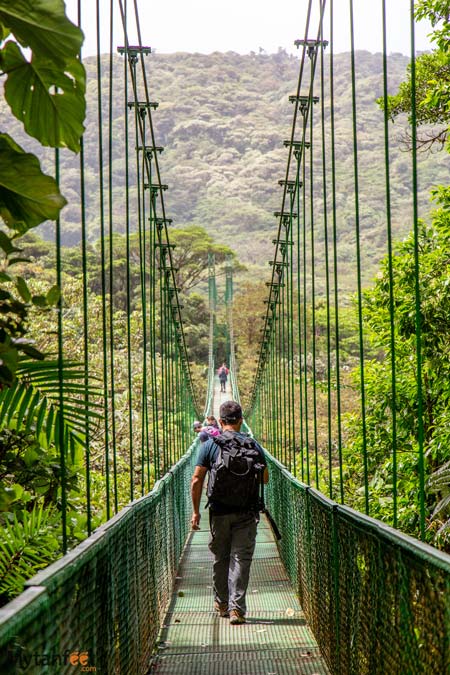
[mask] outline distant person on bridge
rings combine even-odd
[[[218,374],[221,387],[221,393],[225,393],[226,392],[226,388],[227,378],[229,373],[229,369],[227,368],[225,363],[224,362],[220,368],[219,367]]]
[[[222,431],[215,417],[213,416],[206,416],[206,423],[201,430],[199,436],[200,440],[203,442],[207,441],[211,437],[219,436]]]
[[[202,429],[202,423],[199,421],[197,420],[193,422],[193,430],[195,433],[199,433]]]
[[[209,548],[214,555],[213,572],[214,606],[220,617],[230,617],[230,624],[240,624],[245,622],[246,606],[246,595],[249,579],[250,568],[255,547],[257,527],[259,520],[260,501],[259,497],[261,481],[268,482],[268,472],[263,450],[256,441],[240,431],[243,420],[241,407],[236,401],[227,401],[220,406],[220,421],[223,431],[221,435],[210,439],[201,446],[191,484],[193,511],[191,522],[193,530],[199,529],[201,496],[206,472],[210,472],[207,491],[208,497],[210,528]]]
[[[221,428],[215,416],[211,415],[206,417],[206,421],[208,425],[212,426],[220,430],[221,432]]]
[[[215,417],[213,416],[207,416],[206,419],[206,424],[202,425],[200,421],[196,420],[193,424],[193,431],[198,434],[201,442],[205,442],[210,438],[220,435],[221,429]]]

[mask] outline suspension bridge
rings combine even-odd
[[[442,675],[450,672],[450,556],[427,543],[427,410],[424,361],[431,358],[423,338],[426,317],[421,295],[433,283],[420,277],[425,252],[419,222],[415,100],[412,96],[410,172],[411,184],[412,265],[408,278],[414,293],[406,315],[396,315],[398,293],[392,226],[396,218],[390,162],[392,140],[387,105],[382,111],[385,132],[381,142],[385,173],[380,205],[386,225],[387,255],[384,295],[388,343],[382,363],[388,402],[382,414],[389,419],[389,477],[378,493],[373,459],[379,440],[372,424],[368,377],[374,368],[365,337],[362,226],[366,214],[362,196],[364,177],[359,157],[363,142],[358,117],[353,2],[348,11],[350,30],[348,140],[352,147],[353,184],[351,188],[357,325],[357,385],[350,385],[343,344],[339,239],[341,186],[336,151],[334,92],[334,3],[310,2],[304,36],[297,40],[299,76],[286,103],[292,113],[291,133],[280,141],[286,152],[286,172],[279,179],[280,194],[259,351],[245,413],[246,428],[266,449],[270,477],[265,498],[283,536],[277,543],[266,520],[261,521],[250,582],[248,623],[234,627],[213,612],[207,527],[191,532],[190,482],[198,448],[191,422],[216,412],[224,396],[240,401],[236,335],[232,261],[227,261],[223,302],[218,303],[214,258],[209,255],[209,360],[204,390],[193,375],[171,240],[170,191],[163,178],[162,152],[153,124],[159,105],[151,95],[151,49],[142,39],[138,9],[118,0],[116,10],[104,14],[96,1],[96,110],[89,110],[89,123],[96,129],[94,149],[86,133],[79,157],[79,282],[64,276],[66,261],[62,254],[63,211],[55,226],[57,280],[66,304],[60,304],[55,332],[59,363],[78,357],[82,362],[81,384],[72,398],[65,395],[64,367],[60,367],[57,399],[61,426],[79,404],[83,415],[75,438],[62,425],[56,445],[62,466],[59,497],[61,557],[26,582],[23,592],[0,609],[0,672],[5,673],[202,673],[233,674]],[[397,433],[406,398],[397,383],[400,367],[393,337],[406,320],[413,357],[407,360],[415,384],[413,442]],[[95,303],[91,295],[87,225],[89,202],[86,157],[95,155],[99,206],[99,270]],[[352,446],[353,472],[346,468],[345,388],[352,390],[351,414],[357,416],[361,440]],[[384,45],[378,81],[386,99],[388,90],[386,3],[380,2]],[[2,403],[4,412],[13,399],[21,421],[35,399],[16,388]],[[404,513],[402,466],[412,467],[414,513]],[[64,168],[74,171],[68,150],[60,148],[51,159],[64,193]],[[230,365],[229,392],[221,395],[215,374],[220,357]],[[120,123],[113,121],[118,63],[123,70]],[[225,308],[226,340],[217,347],[218,304]],[[71,487],[70,470],[77,463],[81,478],[76,497]],[[414,19],[411,13],[411,77],[415,73]],[[109,26],[109,54],[101,58],[104,26]],[[376,520],[380,499],[388,504],[388,517]],[[129,44],[129,22],[135,22],[136,44]],[[416,537],[399,531],[412,521]],[[78,24],[84,26],[83,3],[79,3]],[[121,44],[113,44],[120,26]],[[76,329],[68,322],[77,315]]]

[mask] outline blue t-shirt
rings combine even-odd
[[[197,459],[196,466],[207,468],[209,471],[213,464],[219,451],[219,446],[214,442],[214,438],[210,438],[200,446],[199,453]],[[210,505],[211,513],[218,515],[224,515],[230,513],[236,512],[236,508],[230,507],[211,500]],[[261,462],[266,466],[266,461],[262,447],[255,441],[256,448],[261,456]],[[248,437],[247,434],[239,432],[234,432],[243,439]]]

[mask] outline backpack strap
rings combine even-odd
[[[210,437],[210,441],[211,440],[216,444],[219,449],[219,450],[218,458],[220,462],[222,459],[222,446],[217,442],[217,438],[219,437]],[[209,508],[210,504],[210,499],[208,498],[204,508]]]

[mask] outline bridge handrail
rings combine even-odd
[[[292,476],[280,462],[267,453],[270,477],[266,492],[268,506],[282,534],[279,549],[287,570],[324,657],[332,673],[353,673],[368,672],[372,674],[413,672],[436,674],[450,672],[449,616],[448,601],[450,590],[450,556],[396,530],[375,519],[336,503]]]
[[[146,673],[163,617],[171,595],[173,578],[189,531],[191,510],[189,484],[195,460],[197,440],[187,452],[154,487],[149,494],[131,503],[70,552],[28,581],[24,592],[0,610],[0,672],[12,672],[30,663],[35,658],[54,658],[60,672],[65,672],[71,652],[88,652],[89,664],[104,672],[123,672]],[[26,672],[42,672],[33,661],[35,668]]]

